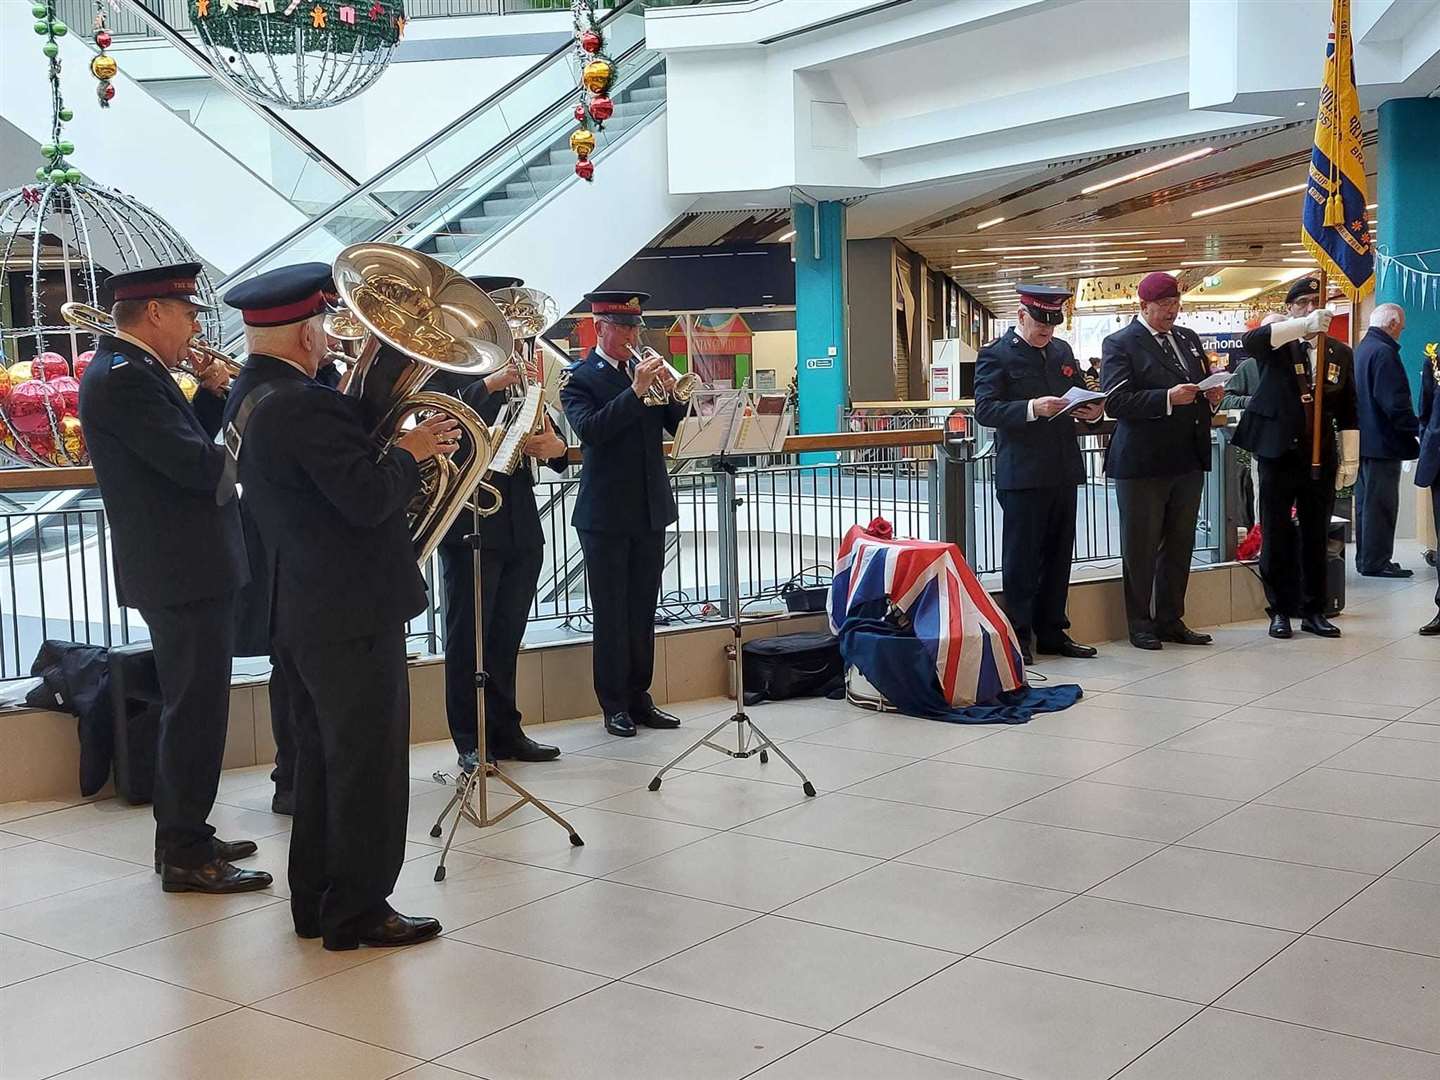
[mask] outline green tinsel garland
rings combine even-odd
[[[202,0],[189,0],[191,21],[209,45],[248,54],[272,52],[280,41],[291,42],[294,30],[303,32],[293,51],[352,52],[361,49],[393,45],[400,40],[404,15],[403,0],[356,0],[351,4],[338,3],[333,0],[303,0],[287,15],[290,0],[275,0],[275,12],[265,14],[243,3],[224,11],[219,0],[206,0],[206,14],[201,15]],[[354,7],[355,23],[342,22],[339,13],[342,6]],[[325,27],[315,28],[312,13],[318,5],[325,13]]]

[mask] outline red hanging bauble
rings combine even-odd
[[[594,162],[586,158],[577,161],[574,167],[576,174],[586,181],[592,180],[594,173]]]
[[[586,112],[584,104],[577,104],[573,113],[575,120],[580,123],[584,123],[586,116]]]
[[[99,48],[104,49],[109,48],[112,43],[112,36],[108,31],[102,29],[96,33],[95,38],[96,43]]]
[[[596,121],[603,122],[611,118],[614,112],[614,103],[610,97],[603,95],[593,97],[590,103],[590,113]]]
[[[580,37],[580,45],[585,52],[593,54],[599,51],[603,43],[601,35],[596,30],[585,30]]]

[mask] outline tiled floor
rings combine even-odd
[[[729,708],[722,699],[684,705],[684,729],[614,741],[593,720],[542,729],[567,752],[559,764],[514,767],[513,774],[566,813],[588,842],[574,849],[555,825],[528,809],[489,831],[462,829],[445,883],[432,881],[437,849],[427,830],[448,796],[429,776],[454,760],[446,744],[414,748],[409,857],[394,901],[402,910],[439,916],[445,938],[407,951],[332,954],[292,936],[283,879],[289,820],[268,815],[265,769],[227,774],[216,818],[227,836],[258,837],[275,892],[220,899],[162,894],[149,870],[150,812],[108,802],[61,809],[0,807],[0,1078],[410,1080],[862,1080],[1409,1080],[1440,1077],[1440,644],[1412,632],[1434,612],[1429,570],[1410,583],[1352,579],[1342,640],[1269,641],[1260,623],[1222,628],[1214,648],[1143,653],[1112,643],[1096,661],[1041,664],[1046,676],[1088,685],[1083,704],[1019,727],[963,727],[865,713],[829,700],[774,704],[752,710],[822,789],[806,800],[782,764],[696,755],[655,794],[645,788],[658,765]]]

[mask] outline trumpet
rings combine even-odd
[[[681,373],[656,350],[648,346],[638,349],[633,344],[629,348],[632,358],[628,366],[632,381],[635,369],[639,364],[653,360],[660,360],[662,367],[660,379],[652,383],[642,399],[647,406],[659,406],[669,404],[672,400],[681,403],[688,402],[699,385],[699,378],[693,373]]]
[[[116,328],[111,315],[102,309],[88,304],[73,301],[62,304],[61,311],[62,317],[68,324],[87,330],[96,335],[114,335]],[[206,343],[197,336],[188,346],[191,355],[219,365],[233,378],[239,374],[243,367],[242,363]],[[187,360],[180,363],[179,368],[197,378],[194,361]]]

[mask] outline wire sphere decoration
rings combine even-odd
[[[403,0],[189,0],[191,21],[214,65],[251,99],[285,109],[310,110],[330,107],[357,95],[374,83],[388,66],[406,27]]]
[[[10,318],[0,318],[0,348],[5,363],[0,369],[0,460],[11,466],[42,467],[87,465],[90,461],[78,420],[79,379],[99,342],[90,332],[64,322],[60,308],[67,301],[103,308],[104,284],[112,274],[200,260],[179,233],[151,209],[122,192],[83,180],[29,185],[0,194],[0,269],[10,301]],[[216,311],[199,312],[204,339],[216,341],[221,327]],[[215,304],[213,285],[202,271],[196,291],[208,304]],[[187,396],[195,391],[182,373],[176,377]]]

